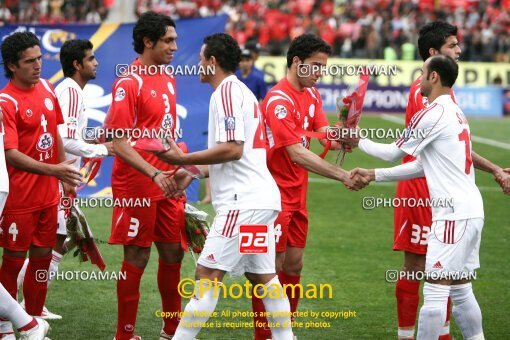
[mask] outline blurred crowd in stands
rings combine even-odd
[[[427,22],[441,19],[457,25],[463,51],[462,60],[510,62],[510,0],[326,0],[255,0],[233,1],[209,0],[185,1],[163,0],[138,0],[137,15],[149,9],[178,18],[201,17],[218,14],[227,14],[229,18],[226,31],[237,39],[240,44],[255,43],[261,47],[263,54],[276,55],[283,55],[290,41],[295,37],[305,32],[314,32],[319,35],[333,47],[334,55],[347,58],[375,58],[392,60],[397,59],[411,60],[419,59],[416,47],[419,27]]]
[[[23,23],[32,24],[37,23],[46,24],[69,23],[100,23],[105,19],[109,9],[115,0],[42,0],[38,1],[30,0],[0,0],[0,24],[15,23]]]
[[[263,55],[283,55],[292,39],[305,32],[313,32],[319,35],[333,47],[334,55],[347,58],[367,58],[412,60],[419,59],[416,47],[419,27],[429,21],[444,20],[459,26],[458,34],[463,52],[461,60],[510,62],[510,0],[286,0],[199,0],[191,1],[169,0],[137,0],[135,10],[138,15],[148,10],[166,14],[175,19],[182,18],[203,17],[220,14],[227,14],[229,18],[225,31],[235,37],[242,46],[251,45],[259,46]],[[47,23],[79,22],[98,23],[104,19],[114,0],[2,0],[0,8],[0,22]]]

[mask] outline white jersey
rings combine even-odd
[[[263,121],[256,97],[234,74],[224,79],[211,96],[209,111],[208,147],[212,148],[218,143],[233,141],[244,142],[242,159],[208,166],[211,186],[212,202],[216,211],[233,210],[254,210],[258,209],[281,210],[281,202],[279,190],[266,165],[266,141]]]
[[[450,95],[442,95],[435,100],[427,107],[415,114],[410,123],[408,138],[402,138],[396,141],[396,145],[403,151],[412,156],[419,156],[433,202],[445,202],[432,208],[432,221],[447,220],[460,220],[474,218],[484,218],[483,203],[481,195],[475,183],[475,175],[471,155],[471,141],[469,125],[465,116],[460,108],[452,99]]]
[[[105,146],[100,144],[95,145],[85,143],[82,136],[83,131],[87,126],[87,118],[83,91],[79,85],[71,78],[66,78],[54,89],[56,93],[65,123],[58,126],[60,135],[61,135],[66,153],[66,159],[77,159],[72,165],[78,170],[81,165],[81,157],[101,157],[106,156],[108,152]]]

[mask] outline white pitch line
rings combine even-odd
[[[308,183],[313,183],[324,184],[341,183],[334,180],[326,178],[323,178],[309,177]],[[503,190],[499,187],[491,186],[492,187],[484,186],[478,186],[479,190],[482,191],[495,192],[499,192]],[[395,186],[395,182],[372,182],[371,181],[370,186]]]
[[[471,137],[472,141],[479,143],[496,147],[507,150],[510,150],[510,144],[508,143],[498,141],[478,136],[472,135]],[[394,115],[386,114],[382,114],[381,116],[384,120],[399,124],[404,124],[405,120],[402,118]]]

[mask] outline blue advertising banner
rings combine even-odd
[[[487,116],[499,117],[503,115],[503,89],[498,87],[454,87],[455,95],[460,107],[466,115]],[[366,112],[379,113],[404,113],[407,105],[409,88],[400,86],[395,87],[389,86],[380,86],[373,83],[369,83],[364,102],[363,110]],[[318,84],[317,86],[323,101],[323,107],[325,111],[336,112],[336,97],[344,98],[347,94],[347,85],[328,85]]]
[[[116,64],[131,64],[137,56],[133,49],[132,38],[133,24],[102,24],[100,25],[7,25],[0,27],[0,34],[2,41],[10,34],[17,31],[31,31],[39,37],[43,55],[42,78],[48,79],[55,87],[63,78],[59,57],[60,48],[65,41],[72,39],[88,39],[93,43],[95,55],[99,63],[97,77],[88,83],[84,89],[88,119],[88,127],[101,126],[112,100],[112,85],[116,77]],[[182,129],[183,139],[191,152],[207,148],[207,127],[209,100],[212,90],[208,84],[201,84],[197,75],[177,75],[177,127]],[[198,64],[200,50],[205,36],[224,31],[226,15],[206,18],[179,20],[176,23],[178,49],[171,64],[175,67],[193,66]],[[103,161],[100,171],[95,180],[78,192],[82,196],[111,196],[111,173],[114,159],[110,157]],[[198,201],[198,183],[194,183],[187,192],[189,201]],[[5,77],[0,78],[0,87],[4,87],[7,82]]]

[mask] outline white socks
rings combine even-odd
[[[31,322],[33,318],[27,314],[23,308],[19,305],[17,301],[12,298],[10,294],[6,291],[4,287],[0,283],[0,317],[9,320],[13,324],[16,329],[22,328],[22,327],[27,325]],[[4,324],[4,327],[9,327],[4,329],[0,329],[0,333],[9,333],[8,328],[12,331],[12,326]]]
[[[215,292],[212,287],[201,294],[199,287],[214,284],[211,282],[202,281],[196,280],[195,296],[191,298],[185,308],[184,312],[177,329],[172,339],[175,340],[193,340],[200,331],[202,326],[209,318],[209,316],[215,309],[219,296],[214,296]],[[195,313],[200,313],[204,317],[195,316]],[[216,291],[216,295],[220,295]],[[218,284],[222,284],[219,281]]]
[[[290,309],[289,299],[283,293],[284,289],[281,285],[277,276],[276,276],[266,284],[266,290],[267,292],[279,290],[281,293],[279,298],[271,298],[272,294],[266,294],[266,297],[262,299],[265,309],[268,314],[267,318],[271,329],[272,339],[277,340],[293,340],[293,334],[291,326]],[[259,294],[263,295],[263,290],[260,287]],[[276,324],[279,324],[279,327],[275,327]]]
[[[52,258],[48,272],[48,287],[50,284],[56,276],[58,269],[59,264],[63,256],[59,253],[53,250],[52,251]],[[25,260],[24,264],[18,275],[17,281],[18,287],[21,287],[23,283],[26,272],[28,265],[29,259],[28,256]]]
[[[453,304],[452,313],[456,322],[460,329],[464,338],[468,340],[484,340],[482,325],[482,317],[480,308],[473,293],[471,283],[466,284],[456,285],[452,285],[450,295]]]
[[[437,340],[445,323],[447,311],[447,303],[450,292],[450,286],[437,284],[432,284],[425,281],[423,291],[424,303],[420,310],[419,316],[418,327],[417,340]]]

